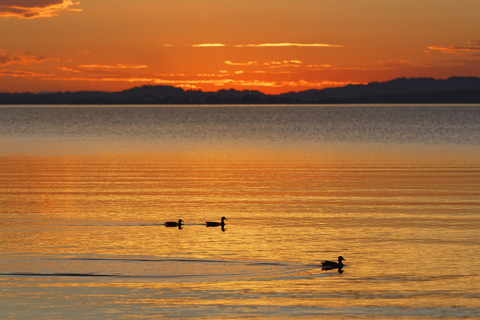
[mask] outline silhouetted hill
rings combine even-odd
[[[474,77],[452,77],[447,79],[441,80],[430,78],[400,78],[385,82],[374,82],[364,85],[349,85],[344,87],[330,88],[319,90],[314,89],[300,92],[293,92],[277,95],[267,95],[259,91],[249,90],[238,91],[233,89],[214,92],[205,92],[197,90],[185,90],[180,88],[168,86],[141,86],[118,92],[85,91],[73,92],[39,93],[0,93],[0,104],[141,104],[269,104],[344,103],[480,103],[480,78]]]
[[[474,77],[453,77],[443,80],[439,80],[431,78],[400,78],[385,82],[374,82],[364,85],[349,85],[344,87],[328,88],[321,90],[311,90],[295,93],[287,93],[280,96],[306,103],[320,103],[324,102],[339,103],[385,103],[389,102],[396,103],[409,103],[432,102],[437,103],[446,100],[443,102],[480,102],[480,78]]]

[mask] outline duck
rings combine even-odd
[[[215,227],[220,226],[224,227],[225,225],[224,219],[225,220],[227,220],[227,218],[223,217],[221,218],[221,222],[211,222],[207,221],[206,224],[207,227]]]
[[[165,222],[165,226],[168,227],[181,227],[183,222],[183,220],[181,219],[179,219],[178,222]]]
[[[344,265],[342,261],[345,260],[342,255],[338,257],[338,262],[330,261],[326,260],[321,262],[322,266],[323,269],[327,269],[342,268]]]

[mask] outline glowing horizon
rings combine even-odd
[[[228,3],[218,0],[187,0],[167,4],[152,0],[146,0],[139,4],[124,0],[105,0],[100,3],[93,0],[0,0],[0,92],[80,91],[85,90],[117,91],[147,84],[162,84],[206,91],[235,88],[239,90],[250,89],[270,93],[278,93],[377,81],[385,81],[400,77],[422,77],[445,78],[453,76],[480,76],[480,42],[478,32],[480,25],[476,12],[480,12],[480,1],[462,0],[453,3],[447,0],[397,1],[364,0],[348,0],[334,3],[324,0],[300,0],[292,4],[285,1],[262,0],[258,1],[246,0],[240,3]],[[440,23],[442,17],[447,15],[451,23]]]

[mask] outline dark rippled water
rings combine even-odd
[[[18,136],[41,137],[116,139],[132,141],[138,139],[148,142],[155,140],[162,142],[195,141],[224,143],[229,142],[255,142],[276,143],[306,142],[319,143],[323,142],[414,143],[441,144],[445,143],[478,145],[480,138],[478,123],[480,112],[478,106],[376,106],[290,107],[258,107],[252,106],[232,107],[44,107],[2,108],[0,115],[0,133],[4,137]]]
[[[235,319],[355,319],[476,319],[479,313],[480,258],[480,106],[325,106],[111,107],[96,106],[82,107],[0,107],[0,319],[128,318]],[[346,258],[346,266],[340,270],[321,270],[322,259],[334,260],[339,254]],[[206,228],[204,221],[219,221],[223,215],[228,218],[226,227]],[[163,227],[163,222],[182,218],[186,224],[180,229]]]

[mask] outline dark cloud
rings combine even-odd
[[[13,17],[25,19],[30,19],[42,17],[50,17],[57,16],[60,12],[67,11],[81,11],[78,7],[79,2],[74,2],[71,0],[0,0],[0,17]]]
[[[2,66],[13,64],[17,64],[28,65],[32,63],[41,63],[47,60],[50,60],[46,57],[40,56],[27,52],[20,52],[10,53],[4,50],[0,50],[0,66],[4,65]]]

